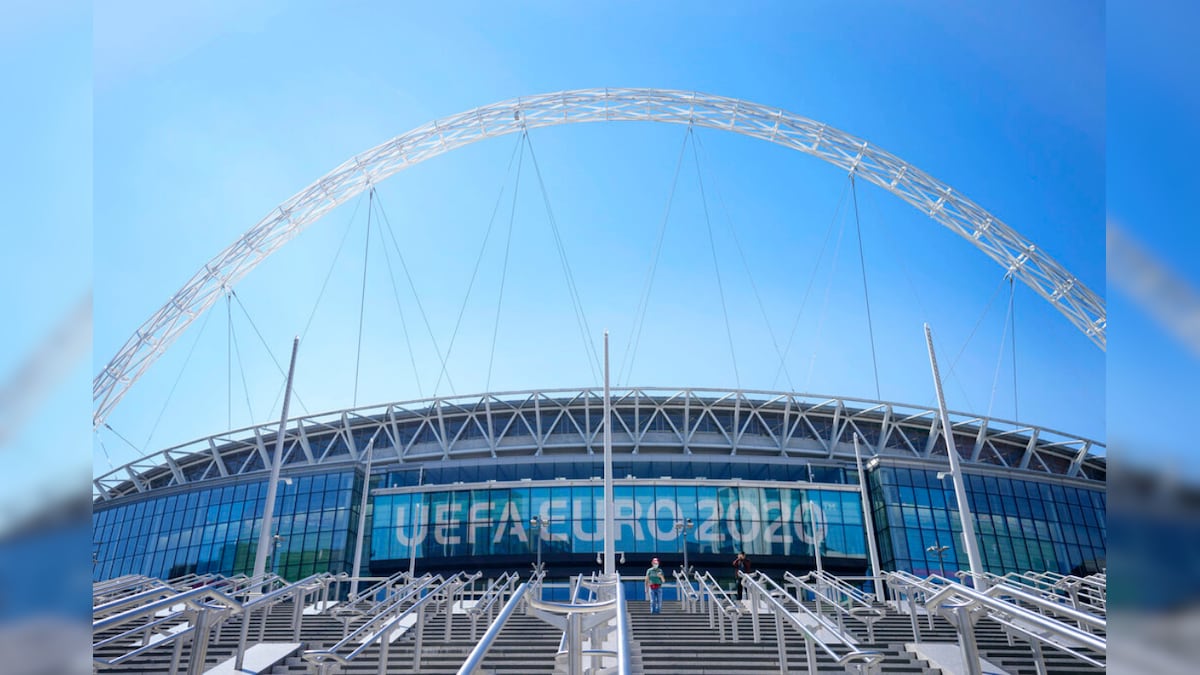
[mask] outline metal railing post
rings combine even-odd
[[[293,612],[293,641],[300,641],[303,618],[304,604],[304,590],[297,588],[293,595],[293,600],[295,604]]]
[[[753,642],[757,643],[761,642],[759,619],[759,591],[755,588],[750,588],[750,594],[752,621],[752,630]]]
[[[773,614],[775,621],[776,628],[778,657],[781,675],[786,675],[788,672],[788,657],[786,637],[782,616],[776,611]]]
[[[968,675],[982,675],[982,668],[971,615],[970,605],[964,605],[954,608],[960,637],[960,645],[965,668]]]
[[[412,672],[420,672],[420,663],[425,623],[425,608],[428,603],[422,603],[418,609],[416,627],[416,632],[413,655],[412,668]],[[436,606],[434,610],[436,614]]]
[[[390,635],[396,629],[384,630],[379,639],[379,658],[377,666],[377,675],[386,675],[388,666],[390,647]]]
[[[806,637],[805,641],[806,661],[809,674],[818,673],[814,643],[811,637]]]
[[[567,662],[567,671],[569,675],[583,675],[582,662],[582,639],[580,627],[580,614],[573,612],[567,615],[567,643],[568,647]]]
[[[209,634],[209,610],[198,610],[194,620],[191,656],[188,661],[187,675],[200,675],[204,669],[204,663],[207,653],[207,645]]]

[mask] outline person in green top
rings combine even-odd
[[[661,613],[662,598],[663,596],[662,586],[664,582],[664,577],[663,572],[659,565],[659,560],[657,557],[652,559],[651,566],[646,573],[645,580],[647,595],[650,601],[650,610],[652,614],[656,614]]]

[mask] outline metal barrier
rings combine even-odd
[[[682,610],[688,613],[695,613],[701,604],[700,595],[696,588],[692,585],[692,581],[688,579],[686,574],[680,571],[675,571],[673,575],[676,581],[676,586],[678,590],[678,598]]]
[[[829,607],[837,624],[838,633],[846,636],[845,619],[849,617],[866,625],[869,642],[874,642],[874,624],[884,617],[884,612],[874,607],[869,599],[865,601],[861,592],[837,578],[822,572],[813,572],[801,578],[786,571],[784,579],[796,589],[797,597],[801,597],[802,592],[810,593],[814,598],[817,614],[824,616],[824,608]]]
[[[489,585],[477,599],[474,605],[466,610],[471,623],[471,639],[475,641],[477,634],[477,621],[486,613],[489,626],[493,622],[495,610],[499,604],[505,601],[506,596],[511,596],[513,590],[520,581],[519,575],[514,572],[503,574],[500,578],[491,581]]]
[[[699,593],[703,604],[707,606],[710,628],[717,628],[721,642],[725,642],[725,622],[729,622],[731,626],[731,637],[733,642],[739,642],[738,625],[738,620],[744,612],[743,606],[735,600],[731,599],[709,571],[703,574],[695,573],[695,578],[700,586]]]
[[[517,587],[494,620],[490,624],[488,629],[458,670],[458,675],[474,675],[479,672],[482,661],[509,619],[520,604],[531,587],[531,583],[527,582]],[[474,635],[474,625],[472,629]]]
[[[93,636],[117,631],[93,643],[93,666],[98,670],[117,666],[149,652],[168,646],[174,647],[169,673],[178,672],[184,644],[190,641],[193,646],[186,673],[196,675],[203,668],[210,638],[215,628],[219,636],[222,625],[237,614],[243,617],[241,634],[236,658],[239,669],[245,652],[252,612],[262,610],[264,628],[265,618],[271,607],[291,599],[297,608],[293,616],[292,627],[297,640],[300,634],[304,599],[318,593],[326,593],[328,585],[338,578],[324,572],[244,602],[236,597],[232,597],[215,583],[181,591],[167,588],[153,589],[94,608]],[[126,643],[135,648],[117,656],[105,658],[96,654],[99,649]]]
[[[753,637],[755,643],[761,642],[759,622],[759,607],[763,606],[774,616],[780,673],[784,675],[790,672],[788,663],[787,638],[784,628],[785,623],[789,624],[804,637],[807,672],[817,673],[817,650],[822,651],[849,672],[855,672],[867,675],[877,673],[884,655],[876,651],[862,650],[848,642],[838,645],[843,653],[839,653],[837,648],[820,639],[811,626],[799,617],[805,615],[818,626],[833,630],[824,616],[810,612],[798,598],[791,596],[762,572],[752,574],[742,574],[741,578],[750,596]],[[796,606],[798,612],[790,611],[780,598],[786,599]]]
[[[549,602],[533,598],[526,600],[537,617],[564,631],[556,661],[563,672],[572,675],[615,673],[625,675],[630,672],[631,651],[627,609],[620,577],[614,574],[612,578],[597,578],[594,573],[590,580],[581,575],[575,578],[570,603]],[[585,591],[599,600],[585,603],[579,597]],[[604,667],[605,658],[614,660],[611,667]],[[613,648],[606,648],[611,635],[615,641]],[[588,656],[588,666],[584,665],[584,658]],[[584,648],[585,639],[589,646]]]
[[[924,592],[925,608],[951,621],[959,632],[959,641],[965,666],[971,675],[978,675],[982,671],[974,627],[979,618],[986,617],[998,623],[1010,637],[1019,636],[1030,644],[1038,674],[1045,675],[1046,669],[1043,648],[1047,646],[1059,650],[1093,666],[1105,668],[1105,662],[1082,650],[1089,649],[1106,658],[1106,639],[1043,613],[1045,611],[1073,622],[1083,621],[1093,628],[1103,629],[1105,620],[1005,584],[995,584],[983,592],[939,577],[923,579],[902,572],[889,574],[889,585]]]
[[[446,581],[439,576],[421,578],[405,587],[405,591],[383,608],[370,620],[329,648],[318,650],[306,650],[303,655],[313,672],[324,675],[341,666],[348,665],[374,644],[378,644],[379,652],[377,672],[382,675],[388,671],[390,646],[396,632],[409,617],[414,617],[415,638],[411,668],[412,672],[419,672],[425,627],[426,609],[432,604],[436,613],[438,604],[443,603],[446,610],[447,631],[449,633],[455,595],[466,585],[479,577],[480,573],[468,576],[464,573],[458,573]],[[344,654],[340,652],[353,642],[358,646]]]
[[[343,627],[342,636],[346,637],[350,631],[350,624],[357,619],[373,617],[392,605],[396,598],[408,594],[416,587],[424,587],[433,577],[429,574],[413,578],[406,572],[402,572],[385,579],[359,594],[357,598],[348,601],[334,608],[329,614],[342,623]]]
[[[1047,572],[1025,572],[1023,573],[1011,573],[1001,576],[988,573],[982,575],[992,583],[999,583],[1025,589],[1045,598],[1068,604],[1075,609],[1092,613],[1102,617],[1107,616],[1106,595],[1106,578],[1103,574],[1084,577]],[[959,572],[960,579],[970,575],[966,572]]]

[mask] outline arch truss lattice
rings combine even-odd
[[[325,214],[386,178],[414,164],[474,142],[533,128],[576,123],[615,121],[647,121],[690,125],[728,131],[768,141],[816,157],[894,194],[971,243],[1046,300],[1102,350],[1106,344],[1106,310],[1104,301],[1061,265],[1018,232],[952,188],[896,156],[826,124],[773,107],[731,98],[693,92],[652,89],[581,89],[520,98],[492,104],[430,122],[353,157],[272,210],[241,237],[205,264],[171,299],[140,326],[95,378],[93,386],[94,426],[100,426],[129,389],[192,322],[259,263]]]

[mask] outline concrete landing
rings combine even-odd
[[[965,666],[960,646],[956,643],[905,643],[905,649],[920,659],[926,661],[933,667],[940,669],[944,675],[962,675],[968,672]],[[982,675],[1012,675],[998,666],[981,657]]]
[[[134,643],[137,646],[146,646],[160,642],[169,638],[189,628],[191,624],[185,621],[167,628],[165,631],[153,633],[148,642],[144,641],[138,641]]]
[[[235,670],[236,657],[232,657],[226,661],[205,672],[205,675],[227,675],[240,674],[257,675],[267,672],[299,649],[302,643],[259,643],[247,649],[243,662],[243,667],[239,670]]]
[[[341,603],[338,601],[323,601],[307,606],[303,609],[303,615],[316,615],[321,614]]]
[[[411,614],[401,619],[394,628],[388,643],[394,642],[406,633],[410,628],[416,624],[417,620],[416,614]],[[359,641],[360,644],[364,643],[373,637],[375,633],[369,633]]]

